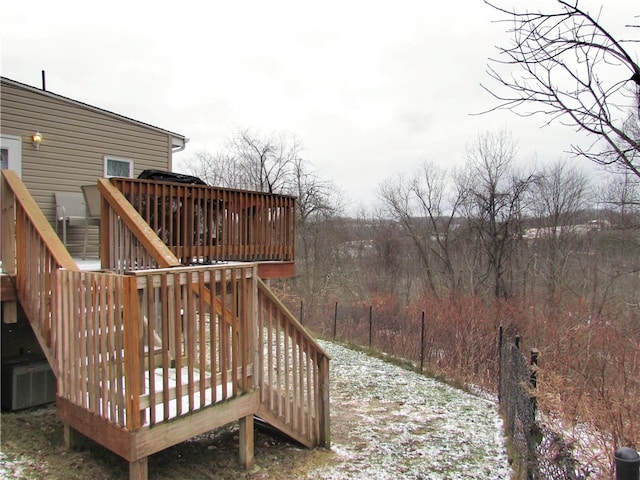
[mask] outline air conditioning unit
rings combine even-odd
[[[46,359],[41,357],[31,356],[18,357],[2,359],[2,382],[1,402],[3,407],[10,410],[18,410],[54,402],[56,395],[56,379]]]

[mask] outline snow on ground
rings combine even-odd
[[[331,435],[331,452],[321,449],[309,451],[287,441],[275,441],[257,445],[258,463],[249,473],[239,468],[236,458],[237,440],[209,449],[216,434],[202,436],[199,443],[185,443],[158,453],[151,459],[152,465],[164,464],[149,478],[218,478],[221,467],[225,478],[244,479],[283,478],[315,480],[391,480],[416,480],[509,479],[511,475],[502,434],[502,423],[494,400],[467,393],[400,367],[323,340],[320,345],[330,355]],[[117,468],[102,458],[101,448],[66,452],[61,442],[59,423],[55,417],[55,406],[30,411],[31,418],[16,413],[24,422],[26,442],[12,441],[3,426],[3,440],[0,453],[0,478],[114,478],[118,475],[110,471],[124,472],[128,468],[125,461],[117,462]],[[186,476],[179,458],[186,455],[192,463]],[[22,423],[13,421],[9,425],[19,429]],[[79,468],[85,469],[77,476],[69,476]],[[224,459],[216,458],[217,448]],[[202,469],[195,475],[193,469],[197,466]]]
[[[330,465],[325,465],[311,472],[307,478],[335,479],[507,479],[511,477],[502,431],[502,421],[495,402],[467,393],[400,367],[329,342],[320,342],[330,357],[332,450],[338,458]]]

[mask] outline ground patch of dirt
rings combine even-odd
[[[301,447],[270,431],[256,427],[255,450],[255,466],[249,471],[240,466],[238,444],[238,423],[234,422],[226,426],[164,450],[149,458],[149,478],[153,480],[176,479],[236,479],[305,478],[310,468],[329,462],[334,455],[331,451],[324,449],[311,450]],[[100,480],[128,478],[128,462],[87,438],[76,448],[68,451],[64,446],[62,425],[56,417],[54,405],[15,412],[3,412],[1,416],[0,467],[0,478],[35,480],[45,479],[58,480],[83,479]]]

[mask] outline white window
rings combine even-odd
[[[134,165],[133,160],[115,157],[108,156],[104,156],[104,177],[125,177],[132,178]]]
[[[22,146],[22,142],[21,137],[1,134],[0,137],[0,168],[5,169],[10,169],[16,171],[19,176],[21,176]]]

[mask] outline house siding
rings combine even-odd
[[[132,160],[134,164],[134,176],[147,169],[171,170],[172,160],[172,135],[168,132],[98,109],[30,88],[25,88],[3,79],[0,92],[0,133],[17,136],[22,139],[22,179],[49,221],[55,226],[54,191],[79,191],[82,184],[95,184],[98,178],[103,176],[105,155]],[[83,233],[77,228],[71,234],[68,243],[73,255],[81,251]],[[33,145],[31,137],[37,130],[44,136],[38,151]],[[97,254],[97,228],[92,228],[90,243]]]

